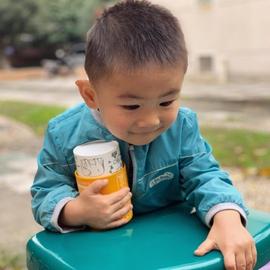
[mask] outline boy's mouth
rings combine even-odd
[[[140,132],[130,132],[131,134],[138,135],[146,135],[156,133],[162,130],[162,127],[160,127],[158,128],[150,131],[146,131],[144,130]]]

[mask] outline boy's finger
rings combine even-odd
[[[254,268],[257,262],[257,252],[256,248],[255,243],[253,243],[251,249],[253,260],[253,268]]]
[[[132,196],[131,192],[129,192],[122,200],[118,201],[112,205],[112,213],[113,213],[124,207],[130,200]]]
[[[133,208],[131,204],[129,203],[127,204],[123,207],[117,211],[112,215],[111,220],[114,221],[118,220],[122,218]]]
[[[210,239],[206,239],[205,241],[201,243],[201,244],[194,252],[194,254],[198,256],[202,256],[214,249],[217,249],[216,245],[214,241]]]
[[[108,184],[108,180],[106,179],[102,179],[104,180],[97,180],[90,184],[86,189],[88,192],[88,193],[93,194],[99,194],[102,188],[103,188]]]
[[[122,218],[120,219],[119,219],[115,221],[113,221],[107,225],[104,229],[110,229],[114,228],[119,227],[127,223],[128,223],[129,220],[127,219]]]
[[[248,249],[245,254],[246,268],[246,270],[252,270],[253,268],[254,263],[254,259],[252,255],[252,250],[250,249]]]
[[[130,189],[127,187],[121,189],[120,190],[104,196],[108,197],[107,198],[110,205],[112,205],[121,200],[129,193]]]
[[[242,253],[237,253],[236,255],[235,262],[236,260],[236,265],[237,269],[241,270],[241,269],[245,270],[247,269],[246,266],[247,268],[245,253],[241,252]]]
[[[235,254],[231,252],[226,252],[228,253],[223,253],[224,261],[224,265],[226,270],[234,270],[238,269],[236,267],[236,261]]]

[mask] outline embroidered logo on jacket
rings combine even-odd
[[[165,173],[155,178],[150,181],[149,186],[151,188],[160,183],[161,182],[168,180],[170,180],[174,178],[174,174],[170,172],[165,172]]]

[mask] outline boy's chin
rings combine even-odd
[[[131,139],[123,140],[132,145],[138,146],[141,146],[149,144],[156,139],[157,136],[150,138],[135,139]]]
[[[120,134],[115,134],[112,132],[111,132],[114,136],[123,141],[131,145],[140,146],[146,145],[149,144],[153,141],[159,136],[160,136],[161,132],[156,133],[149,135],[151,134],[145,136],[131,133],[125,136],[121,136]]]

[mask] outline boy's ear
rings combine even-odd
[[[93,109],[97,109],[98,108],[96,100],[96,95],[95,91],[92,86],[89,80],[77,80],[75,83],[77,86],[81,95],[85,102],[89,107]]]

